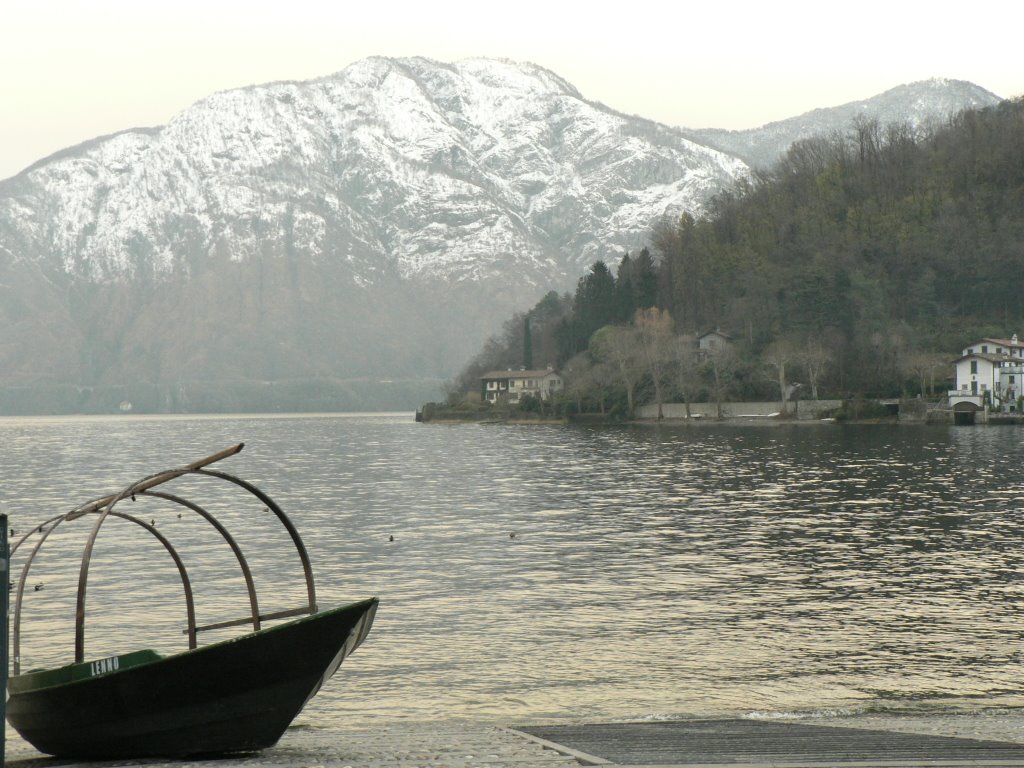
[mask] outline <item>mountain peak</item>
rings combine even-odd
[[[83,145],[35,166],[28,175],[32,195],[69,222],[59,232],[20,218],[0,205],[0,219],[34,245],[32,250],[60,258],[64,269],[93,280],[133,274],[141,262],[131,254],[146,252],[145,268],[164,275],[194,268],[218,252],[242,262],[260,252],[291,253],[346,261],[359,282],[373,281],[385,270],[459,280],[480,280],[513,258],[533,285],[548,281],[552,267],[567,277],[595,258],[641,246],[655,220],[684,211],[699,215],[715,190],[746,172],[741,162],[690,142],[665,127],[654,141],[649,125],[584,101],[576,89],[543,67],[506,60],[475,58],[446,65],[426,58],[371,58],[360,61],[333,75],[305,82],[284,81],[220,92],[203,99],[155,132],[121,134]],[[166,236],[185,227],[188,238]]]
[[[0,184],[0,335],[13,341],[0,349],[0,381],[59,381],[74,385],[135,381],[167,386],[183,377],[264,383],[306,377],[443,377],[451,374],[508,315],[552,289],[568,290],[595,259],[611,262],[649,243],[654,225],[687,212],[700,218],[714,196],[748,175],[751,148],[779,152],[806,131],[846,126],[851,113],[943,114],[951,102],[971,98],[961,86],[907,86],[861,103],[816,112],[743,134],[682,131],[589,102],[569,83],[541,66],[502,59],[474,58],[448,64],[426,59],[373,57],[315,80],[275,82],[215,93],[186,109],[161,128],[126,131],[68,148]]]

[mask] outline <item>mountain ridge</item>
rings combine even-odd
[[[847,128],[860,114],[885,124],[893,122],[909,122],[912,128],[924,127],[929,121],[946,118],[963,109],[992,106],[1003,98],[971,82],[946,78],[930,78],[912,83],[898,85],[872,97],[856,100],[831,107],[820,107],[786,119],[770,122],[755,128],[739,130],[713,129],[681,129],[687,134],[714,147],[742,158],[751,166],[764,168],[779,158],[794,141],[823,133],[822,122],[833,125],[839,122]],[[928,104],[923,100],[922,91],[938,94],[938,98]]]
[[[161,126],[122,131],[59,151],[0,184],[0,386],[14,382],[113,387],[132,383],[166,389],[198,381],[350,380],[363,377],[440,379],[451,376],[510,312],[532,303],[549,289],[568,290],[594,259],[610,260],[647,244],[653,225],[686,212],[700,218],[715,195],[751,173],[748,163],[672,128],[588,101],[567,81],[537,64],[479,58],[446,64],[421,57],[374,57],[313,80],[258,84],[208,95]]]
[[[538,210],[537,192],[552,180],[552,171],[558,171],[558,167],[546,169],[550,177],[544,178],[539,174],[518,174],[519,178],[506,179],[499,173],[493,173],[481,160],[490,161],[496,151],[508,154],[517,147],[472,147],[472,143],[489,134],[504,133],[496,139],[502,140],[515,133],[522,125],[505,126],[494,118],[501,106],[500,99],[491,99],[482,115],[469,115],[484,126],[472,135],[459,135],[457,121],[469,123],[458,109],[465,94],[456,93],[440,94],[453,99],[455,108],[437,109],[437,101],[420,104],[407,93],[391,93],[388,100],[374,99],[372,94],[367,98],[368,85],[376,87],[385,83],[396,69],[413,73],[415,82],[422,85],[428,77],[438,78],[445,71],[451,71],[451,67],[422,69],[423,59],[394,60],[378,58],[366,60],[343,70],[340,74],[307,82],[284,81],[275,84],[254,86],[212,94],[178,115],[163,128],[120,132],[104,140],[94,140],[58,153],[49,161],[34,165],[17,177],[19,186],[32,183],[33,177],[38,176],[56,164],[65,164],[59,189],[43,191],[55,197],[69,197],[69,191],[63,182],[79,169],[66,167],[79,163],[92,166],[83,170],[87,175],[97,176],[110,167],[116,172],[127,171],[126,164],[137,165],[156,155],[184,147],[189,143],[189,136],[204,135],[207,141],[198,141],[177,159],[180,166],[194,165],[202,179],[215,179],[224,160],[236,166],[228,171],[237,174],[241,171],[255,172],[275,163],[295,163],[296,155],[306,154],[312,169],[323,164],[326,158],[317,156],[310,144],[309,126],[301,124],[310,111],[318,111],[317,118],[322,120],[331,118],[329,106],[341,111],[351,110],[367,112],[367,99],[373,109],[364,115],[357,114],[347,124],[330,126],[336,133],[330,137],[335,142],[327,147],[332,152],[344,151],[343,141],[358,143],[362,135],[364,145],[357,147],[357,160],[371,158],[386,166],[396,159],[381,155],[406,153],[399,159],[407,166],[401,169],[391,168],[392,172],[399,171],[405,175],[406,194],[410,185],[409,176],[422,171],[424,165],[432,165],[430,171],[446,174],[453,185],[462,189],[442,189],[441,200],[433,200],[435,209],[454,194],[485,192],[497,206],[505,208],[506,219],[504,223],[510,234],[505,240],[516,241],[515,230],[537,226],[542,236],[546,233],[562,240],[555,245],[577,250],[579,245],[565,242],[570,239],[564,229],[551,234],[552,224],[561,224]],[[398,252],[399,259],[406,258],[405,273],[416,272],[423,261],[422,251],[430,251],[430,233],[423,231],[426,227],[421,221],[413,241],[396,244],[376,240],[373,233],[363,232],[364,245],[370,245],[375,251]],[[551,110],[566,109],[564,104],[551,104],[552,100],[566,98],[577,103],[572,105],[587,104],[579,99],[578,92],[561,79],[541,68],[533,67],[527,71],[535,77],[539,72],[547,82],[555,82],[559,89],[546,97]],[[263,131],[257,123],[256,136],[250,126],[231,126],[228,117],[263,106]],[[421,122],[403,120],[394,114],[386,115],[387,107],[399,104],[419,109]],[[435,150],[448,149],[451,153],[446,157],[436,150],[430,157],[421,152],[418,156],[408,151],[418,141],[433,142],[436,146],[445,143],[446,147],[434,146]],[[473,59],[464,64],[465,70],[481,79],[494,75],[495,70],[476,66],[481,63],[491,64],[489,60]],[[380,205],[389,202],[376,190],[355,189],[355,195],[364,194],[370,204],[377,205],[376,218],[381,219]],[[282,120],[281,110],[267,109],[267,102],[275,98],[286,104],[298,103],[289,120]],[[367,136],[367,123],[385,114],[384,131],[393,135]],[[191,212],[204,210],[203,194],[197,194],[190,200],[179,200],[180,208]],[[106,187],[103,191],[109,194],[124,186],[122,178],[107,179],[96,185]],[[738,163],[718,157],[718,164],[728,166],[724,176],[730,179],[740,170]],[[92,228],[101,232],[110,232],[111,224],[98,221],[83,221],[82,229]],[[94,251],[106,252],[108,260],[114,258],[111,253],[117,249],[112,243],[100,243],[90,256],[94,259],[99,258]],[[389,186],[386,193],[395,198],[409,197],[396,187],[394,179],[383,179]],[[336,210],[334,214],[351,217],[350,228],[359,231],[357,212]],[[97,243],[95,234],[85,233],[85,238],[93,242],[76,244],[79,255]],[[309,90],[311,85],[325,89],[329,93],[311,93],[303,104],[298,90]],[[345,101],[347,94],[361,94],[359,90],[348,87],[354,79],[361,88],[364,98]],[[643,229],[630,221],[613,223],[616,232],[622,228]],[[589,258],[595,245],[582,243],[585,254],[579,257],[583,263]],[[642,233],[634,230],[631,242],[620,243],[621,247],[636,246]],[[595,211],[578,211],[592,226],[596,219]],[[71,250],[67,242],[47,244],[58,252]],[[713,151],[684,145],[686,152],[706,155]],[[689,189],[688,200],[676,204],[688,203],[692,207],[700,202],[700,189],[696,199]],[[590,121],[610,115],[607,110],[602,112],[591,108]],[[137,201],[146,199],[137,188],[131,196],[136,202],[136,213],[141,214]],[[534,259],[548,257],[542,247],[533,247]],[[97,273],[116,271],[117,264],[106,264],[107,269],[93,267]],[[508,95],[511,91],[506,77],[499,92]],[[246,242],[235,242],[235,252],[245,252]],[[561,158],[541,157],[551,165],[559,165]],[[219,116],[227,126],[208,119],[209,113]],[[422,131],[418,137],[414,132],[429,122],[431,132]],[[399,148],[396,142],[383,141],[383,139],[407,139]],[[324,96],[342,103],[322,104]],[[64,206],[81,206],[81,201],[67,201]],[[154,172],[169,175],[174,172],[158,168]],[[432,252],[437,256],[440,243],[434,242]],[[614,231],[605,232],[605,239],[614,239]],[[435,90],[443,90],[445,84],[434,82]],[[172,180],[172,186],[183,187],[181,180]],[[347,180],[343,172],[352,169],[348,168],[341,173],[342,187]],[[584,201],[583,208],[589,207],[596,201]],[[341,209],[350,201],[336,201]],[[483,248],[477,248],[473,256],[478,258]],[[402,230],[387,234],[402,237]],[[129,235],[121,234],[120,241],[129,240]],[[264,158],[253,157],[260,152],[266,153]],[[535,128],[539,122],[535,119],[529,125]],[[130,203],[125,200],[120,203],[122,209]],[[484,124],[484,116],[489,116],[490,124]],[[675,171],[684,170],[677,161]],[[83,190],[83,195],[90,195],[92,190]],[[528,232],[518,240],[528,240]],[[395,91],[408,83],[403,80]],[[579,115],[570,115],[569,120],[575,120]],[[513,165],[509,170],[515,175],[516,169]],[[719,181],[726,180],[718,171]],[[679,190],[678,197],[688,190]],[[72,265],[66,262],[65,266],[71,270]],[[273,123],[267,131],[267,121]],[[275,156],[275,150],[285,150]],[[488,153],[480,157],[481,149]],[[606,125],[603,133],[610,133]],[[388,215],[395,211],[383,210]],[[709,196],[706,189],[702,197]],[[536,151],[536,146],[526,148]],[[528,245],[519,241],[518,246]],[[83,173],[77,173],[80,181]],[[500,215],[502,211],[491,211]]]

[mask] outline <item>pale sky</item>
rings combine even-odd
[[[11,176],[46,155],[94,137],[132,127],[162,125],[191,104],[216,91],[264,82],[324,76],[368,56],[423,56],[448,62],[479,55],[528,61],[547,67],[576,86],[589,99],[674,126],[742,129],[871,96],[900,84],[936,77],[971,81],[1005,98],[1024,94],[1024,56],[1019,52],[1024,6],[1012,0],[964,2],[855,0],[851,2],[736,0],[592,0],[588,2],[455,0],[291,0],[275,2],[259,0],[0,0],[0,179]]]

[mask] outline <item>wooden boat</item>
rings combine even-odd
[[[205,467],[242,449],[241,444],[192,464],[147,477],[117,494],[92,501],[46,522],[13,545],[12,554],[33,534],[40,539],[23,566],[17,585],[12,638],[14,666],[9,682],[8,721],[27,741],[42,752],[61,757],[112,758],[178,757],[255,751],[275,744],[305,705],[368,635],[377,607],[377,598],[318,612],[312,573],[304,545],[290,520],[265,493],[237,478]],[[146,649],[86,662],[84,655],[84,607],[91,550],[104,520],[111,515],[135,522],[158,538],[178,565],[185,590],[188,650],[165,657]],[[231,535],[205,508],[173,494],[153,489],[178,477],[195,474],[226,480],[250,492],[283,523],[297,549],[305,574],[308,602],[302,608],[261,614],[247,561]],[[75,662],[58,668],[20,672],[20,616],[24,591],[32,561],[55,526],[88,516],[97,517],[85,548],[79,579]],[[193,511],[206,518],[231,546],[242,570],[248,590],[250,613],[246,618],[196,626],[191,585],[182,562],[170,542],[149,523],[115,509],[118,501],[148,494]],[[251,632],[200,647],[196,640],[198,632],[252,623]],[[264,622],[290,617],[288,622],[264,627]]]

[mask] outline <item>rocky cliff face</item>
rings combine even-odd
[[[198,409],[196,391],[215,392],[219,383],[247,391],[281,382],[345,382],[449,378],[509,312],[531,305],[550,288],[568,289],[591,262],[643,246],[655,222],[687,211],[700,217],[713,194],[749,172],[743,159],[688,138],[686,132],[615,112],[588,101],[557,75],[533,65],[473,59],[450,65],[427,60],[374,58],[317,81],[275,83],[214,94],[159,128],[126,131],[59,152],[0,184],[0,385],[39,387],[77,387],[92,404],[89,387],[142,387],[157,409]],[[360,401],[335,407],[372,407]]]

